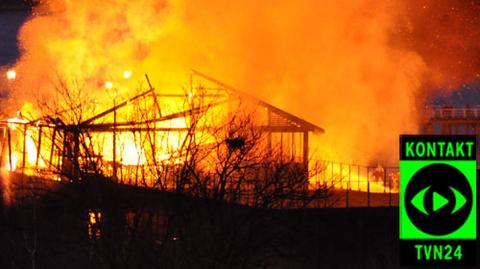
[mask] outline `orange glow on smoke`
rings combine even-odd
[[[52,82],[60,77],[70,85],[80,85],[104,107],[111,106],[111,95],[105,88],[115,88],[119,97],[131,96],[142,82],[143,74],[148,73],[156,88],[164,93],[181,90],[188,81],[185,75],[190,68],[200,69],[325,128],[328,132],[312,143],[319,149],[315,151],[323,159],[338,159],[350,162],[368,163],[372,160],[391,163],[396,161],[397,134],[416,131],[417,126],[416,106],[422,79],[427,69],[421,57],[413,51],[395,46],[389,42],[394,28],[404,17],[404,4],[398,0],[375,2],[365,0],[347,1],[293,1],[281,0],[274,3],[250,0],[243,1],[139,0],[106,1],[99,5],[97,1],[45,0],[34,11],[35,15],[22,26],[19,40],[25,52],[14,67],[20,75],[12,89],[12,104],[32,99],[34,91],[47,100],[52,97]]]
[[[394,41],[398,24],[407,30],[412,27],[407,19],[404,1],[341,0],[337,1],[279,0],[274,2],[253,0],[236,1],[152,0],[129,0],[107,1],[44,0],[34,9],[32,17],[24,24],[19,35],[19,41],[24,53],[12,69],[7,71],[6,77],[16,83],[8,83],[10,98],[4,108],[11,113],[26,103],[35,104],[37,100],[55,100],[54,82],[60,79],[72,88],[80,87],[95,100],[95,112],[103,111],[135,95],[139,88],[146,89],[143,74],[148,74],[158,93],[165,94],[182,92],[188,84],[187,71],[192,68],[201,70],[324,128],[327,132],[319,137],[310,136],[312,158],[355,163],[370,164],[376,162],[391,164],[397,163],[398,133],[416,133],[420,114],[417,108],[427,93],[422,86],[425,78],[431,71],[420,54],[406,46],[398,46]],[[131,166],[142,165],[152,156],[142,145],[142,140],[131,133],[119,132],[116,136],[114,151],[112,134],[94,137],[102,147],[94,148],[105,160]],[[358,175],[357,181],[334,183],[336,187],[364,191],[381,192],[390,187],[371,180],[366,175]],[[153,157],[162,161],[172,158],[172,152],[179,148],[184,134],[180,131],[159,138],[164,149]],[[26,135],[26,166],[44,166],[43,151],[38,154],[35,142],[36,130]],[[19,142],[12,156],[12,171],[18,167],[22,159],[23,141]],[[186,127],[185,120],[178,119],[160,124],[156,127]],[[132,120],[128,113],[118,114],[117,122]],[[171,107],[181,107],[183,101],[172,101]],[[25,119],[17,118],[11,122],[23,123]],[[33,114],[39,108],[28,108]],[[187,97],[194,97],[194,92],[189,92]],[[41,150],[49,150],[49,144]]]

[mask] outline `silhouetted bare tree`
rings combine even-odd
[[[76,257],[85,257],[79,265],[94,268],[244,268],[263,267],[276,262],[278,239],[289,232],[283,227],[275,225],[276,209],[307,207],[312,200],[325,197],[327,188],[311,190],[308,181],[311,176],[304,164],[283,156],[280,150],[266,142],[266,135],[255,118],[255,110],[241,104],[220,116],[214,109],[213,103],[200,93],[194,99],[189,92],[185,94],[182,112],[175,114],[184,121],[183,128],[171,129],[165,127],[173,117],[164,116],[155,99],[141,93],[131,103],[135,108],[129,111],[131,117],[122,119],[132,124],[122,129],[107,121],[91,123],[88,119],[99,112],[94,101],[81,88],[68,86],[60,80],[56,88],[57,95],[47,103],[40,103],[43,115],[38,121],[49,126],[43,132],[47,145],[62,161],[47,161],[47,165],[66,182],[52,200],[69,204],[59,211],[66,215],[58,220],[73,225],[61,236],[55,237],[59,245],[71,235],[75,238]],[[130,133],[136,148],[138,163],[123,165],[120,157],[111,161],[104,158],[103,139],[111,139],[111,135],[98,139],[98,133],[113,133],[117,135]],[[63,262],[72,253],[57,252]],[[81,231],[84,237],[70,234]],[[40,218],[35,210],[35,222]],[[119,107],[110,111],[118,114]],[[28,253],[32,254],[34,249],[30,247]]]

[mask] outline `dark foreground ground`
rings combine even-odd
[[[15,198],[10,197],[10,205],[3,203],[0,218],[0,268],[398,268],[398,208],[335,208],[292,210],[261,210],[184,197],[177,195],[137,189],[94,181],[86,181],[80,184],[49,183],[45,185],[23,180],[21,189],[17,184]]]

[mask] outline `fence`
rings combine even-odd
[[[310,165],[310,189],[328,189],[327,195],[313,201],[311,207],[363,207],[394,206],[398,205],[398,167],[368,166],[329,161],[316,161]],[[67,136],[59,132],[54,129],[52,133],[50,126],[31,126],[23,122],[9,122],[0,127],[0,141],[0,166],[10,171],[14,171],[19,167],[22,173],[33,174],[40,172],[45,176],[49,170],[53,175],[52,179],[59,180],[61,179],[53,174],[69,172],[61,167],[70,167],[67,162],[70,158],[65,158],[65,143]],[[169,167],[159,167],[143,164],[135,165],[119,165],[113,178],[119,183],[136,186],[156,186],[154,181],[156,173],[162,173],[157,169]],[[107,174],[113,174],[115,170],[110,162],[106,162],[103,168]],[[164,189],[174,189],[173,185],[169,184],[169,178],[165,178],[165,184]],[[246,200],[250,201],[254,195],[246,188]],[[42,135],[48,138],[50,134],[52,139],[41,139]]]
[[[398,167],[370,166],[351,164],[329,161],[317,161],[312,169],[313,178],[309,181],[317,188],[328,187],[328,196],[314,202],[314,207],[365,207],[394,206],[398,206],[399,171]]]
[[[425,116],[431,119],[480,119],[480,107],[477,106],[473,107],[438,107],[436,106],[426,111]]]

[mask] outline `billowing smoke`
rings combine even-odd
[[[18,77],[10,93],[9,103],[18,108],[35,96],[48,99],[54,81],[60,77],[70,83],[76,83],[94,95],[105,96],[104,81],[113,81],[121,91],[134,88],[147,72],[159,91],[178,89],[185,84],[188,70],[194,68],[251,93],[326,129],[326,133],[316,141],[318,158],[343,160],[365,163],[373,160],[394,162],[397,157],[398,134],[416,132],[422,99],[428,93],[426,85],[443,83],[446,79],[435,57],[430,56],[431,51],[417,49],[424,43],[409,40],[420,35],[416,26],[429,21],[411,13],[415,4],[394,0],[385,1],[353,0],[326,1],[254,0],[233,1],[217,0],[196,1],[192,0],[108,0],[104,1],[84,0],[45,0],[36,7],[30,20],[22,27],[19,38],[23,53],[15,67]],[[122,81],[122,73],[126,70],[132,71],[133,77],[128,82]]]

